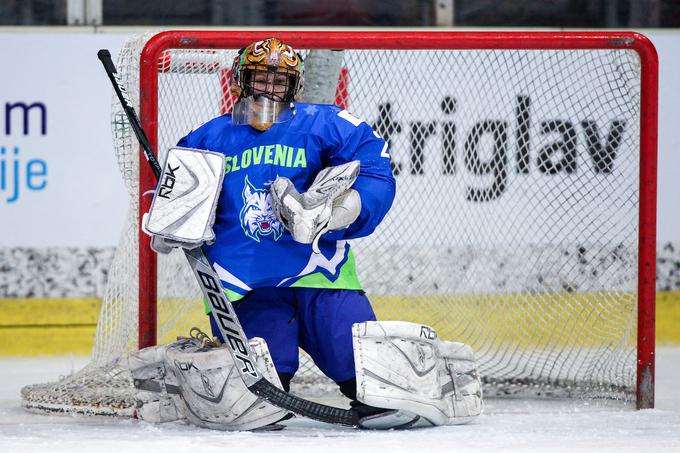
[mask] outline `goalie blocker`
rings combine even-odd
[[[220,153],[189,148],[175,147],[168,150],[165,163],[157,186],[149,213],[144,214],[142,224],[144,231],[152,236],[152,248],[159,253],[168,254],[172,248],[181,247],[188,249],[199,247],[204,243],[211,243],[216,238],[212,228],[214,223],[216,207],[224,178],[225,156]]]

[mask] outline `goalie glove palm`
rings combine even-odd
[[[276,216],[297,242],[304,243],[311,243],[314,252],[319,253],[318,242],[321,236],[328,231],[340,229],[346,227],[356,220],[361,210],[361,202],[358,192],[350,188],[358,176],[359,170],[359,161],[353,161],[346,164],[324,169],[318,174],[307,192],[300,194],[290,179],[283,177],[279,177],[272,183],[271,188],[272,205]]]

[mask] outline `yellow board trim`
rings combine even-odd
[[[0,329],[10,326],[27,325],[87,325],[96,326],[102,301],[98,299],[27,299],[8,299],[0,300]]]
[[[190,329],[195,326],[199,328],[207,334],[211,335],[211,330],[208,316],[204,311],[204,304],[202,299],[161,299],[158,303],[158,326],[172,325],[172,328],[168,330],[158,330],[157,337],[158,344],[165,344],[176,340],[178,336],[188,336]]]
[[[445,305],[435,295],[424,298],[405,298],[394,296],[370,297],[379,319],[396,319],[395,313],[401,313],[400,320],[428,323],[439,329],[443,338],[450,339],[460,336],[469,337],[470,330],[493,331],[498,345],[515,341],[519,330],[532,333],[522,341],[524,347],[540,347],[545,338],[544,333],[558,325],[563,333],[557,343],[566,346],[577,342],[579,329],[597,329],[598,333],[594,346],[613,340],[618,335],[613,327],[615,322],[603,315],[619,308],[619,313],[630,312],[633,297],[619,294],[618,298],[608,299],[609,308],[590,304],[594,295],[582,294],[562,294],[549,297],[544,295],[460,296],[456,302],[456,312],[450,312],[450,303]],[[91,354],[101,303],[100,299],[0,299],[0,356],[28,356],[72,354]],[[190,300],[164,300],[159,303],[160,325],[166,320],[181,315],[182,322],[171,330],[158,332],[158,343],[168,343],[179,335],[186,335],[190,327],[197,326],[210,333],[208,318],[202,313],[200,301]],[[657,293],[656,314],[656,345],[680,345],[680,291]],[[445,308],[447,318],[455,320],[444,329],[435,322]],[[409,307],[421,303],[427,304],[423,310],[413,314],[412,319],[404,315]],[[557,297],[570,308],[562,311],[552,310],[553,297]],[[582,323],[578,314],[588,310],[590,322]],[[502,320],[495,311],[500,309],[504,311]]]
[[[656,345],[680,345],[680,291],[673,291],[671,292],[658,292],[656,300],[656,318],[655,322],[656,340]]]
[[[89,355],[92,351],[95,331],[101,304],[100,299],[0,299],[0,356],[26,356],[76,354]]]

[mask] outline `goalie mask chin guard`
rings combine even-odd
[[[256,95],[240,99],[234,107],[232,114],[232,122],[236,125],[249,125],[261,131],[267,130],[274,124],[288,122],[295,116],[295,108],[293,102],[287,102],[275,101],[267,97],[260,95]]]

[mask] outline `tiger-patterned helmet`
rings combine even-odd
[[[280,102],[292,102],[301,93],[303,84],[303,60],[299,53],[290,46],[273,37],[264,40],[258,41],[241,50],[235,59],[232,71],[232,91],[239,99],[258,94]],[[257,75],[265,73],[274,83],[265,88],[261,86],[256,87],[255,82]],[[272,88],[275,83],[276,89]]]

